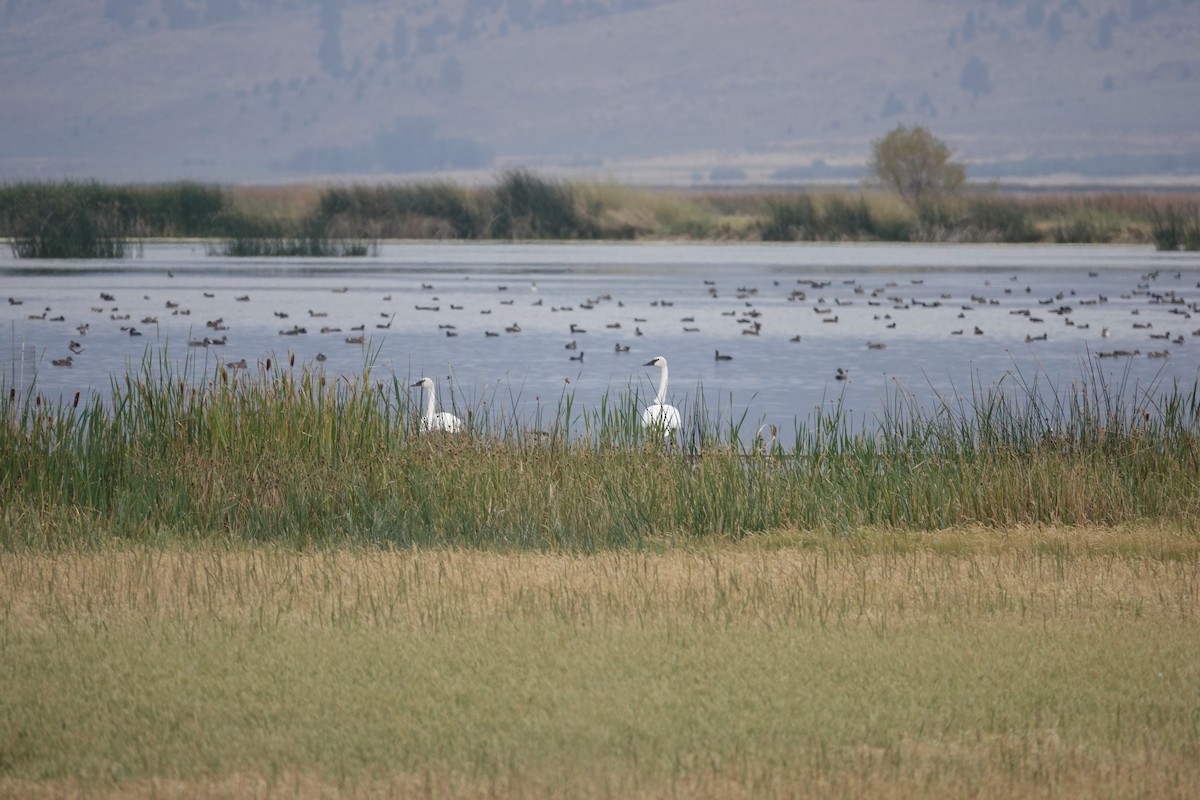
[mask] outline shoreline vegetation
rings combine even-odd
[[[1019,375],[1006,387],[972,386],[966,398],[948,399],[927,410],[898,389],[871,418],[852,419],[834,406],[797,423],[793,440],[778,440],[734,409],[685,408],[684,425],[667,444],[639,423],[647,399],[628,392],[606,395],[586,407],[565,386],[561,398],[530,411],[498,387],[481,396],[451,385],[442,405],[466,421],[463,435],[420,434],[420,410],[401,378],[373,376],[369,361],[359,376],[328,377],[319,365],[269,359],[245,368],[220,365],[202,371],[191,357],[180,364],[149,348],[140,366],[113,380],[110,395],[44,400],[35,390],[0,389],[0,551],[49,550],[107,541],[179,543],[211,540],[308,547],[369,546],[589,552],[795,529],[851,532],[866,526],[924,532],[958,526],[1164,524],[1200,528],[1200,385],[1154,386],[1130,398],[1127,387],[1110,386],[1093,363],[1066,386]]]
[[[141,242],[158,238],[208,239],[211,254],[234,256],[369,256],[380,241],[397,239],[530,240],[854,241],[1000,243],[1152,244],[1160,250],[1200,250],[1200,199],[1187,192],[1136,192],[1026,193],[974,187],[906,202],[896,193],[873,189],[650,189],[600,182],[554,180],[521,169],[503,173],[491,187],[466,188],[448,182],[276,187],[240,187],[181,182],[152,185],[110,185],[93,182],[17,182],[0,185],[0,236],[8,239],[15,256],[26,258],[118,258],[138,255]]]

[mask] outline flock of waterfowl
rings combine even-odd
[[[821,326],[851,326],[869,351],[885,350],[890,334],[903,331],[910,311],[940,309],[944,319],[953,320],[945,336],[988,337],[986,317],[996,327],[1001,306],[1013,322],[1028,328],[1023,341],[1031,347],[1052,337],[1055,325],[1078,332],[1092,330],[1094,310],[1108,306],[1111,298],[1086,286],[1098,273],[1078,273],[1077,285],[1040,296],[1016,274],[998,280],[992,272],[981,277],[983,287],[964,296],[923,291],[924,278],[882,273],[873,286],[863,277],[772,279],[762,287],[745,284],[722,288],[709,278],[689,296],[671,298],[617,297],[610,290],[579,300],[562,302],[561,289],[554,302],[533,282],[525,295],[499,283],[492,294],[473,284],[471,293],[423,282],[420,287],[367,297],[353,307],[358,320],[348,320],[344,300],[335,314],[316,308],[270,310],[278,337],[322,337],[316,361],[326,360],[325,349],[343,344],[363,347],[402,318],[408,331],[417,326],[446,337],[477,336],[483,341],[530,331],[542,341],[556,328],[563,333],[558,345],[567,351],[567,360],[584,363],[586,341],[620,354],[643,350],[630,344],[651,332],[663,333],[674,322],[676,335],[706,334],[724,344],[712,352],[715,363],[734,360],[741,340],[771,337],[799,345],[813,326],[800,324],[803,314],[813,314]],[[53,367],[72,368],[88,349],[85,344],[94,324],[111,326],[131,338],[158,331],[169,321],[187,326],[189,347],[227,349],[234,340],[230,312],[193,321],[189,303],[204,301],[204,308],[220,308],[221,300],[214,291],[203,291],[199,297],[123,297],[104,290],[82,316],[44,306],[27,311],[23,297],[7,297],[10,312],[33,323],[74,325],[74,333],[61,339],[64,352],[51,357]],[[1200,333],[1186,322],[1200,309],[1180,288],[1159,288],[1160,272],[1147,272],[1117,298],[1128,304],[1129,324],[1122,333],[1145,337],[1145,351],[1140,347],[1090,347],[1095,358],[1165,358]],[[666,404],[667,360],[658,355],[643,365],[661,370],[656,398],[643,415],[643,424],[673,431],[680,425],[678,409]],[[435,413],[434,380],[425,377],[413,385],[425,393],[424,428],[456,431],[462,422],[448,413]],[[1094,334],[1097,345],[1119,327],[1107,313]],[[492,327],[493,303],[513,322]],[[850,366],[840,366],[828,379],[849,381]],[[250,293],[232,293],[232,303],[253,304]],[[246,357],[221,359],[231,367],[246,367]],[[670,345],[660,334],[650,346],[665,349]],[[334,294],[350,293],[349,287],[336,287]],[[1178,287],[1183,275],[1171,273]],[[191,333],[202,324],[203,336]]]

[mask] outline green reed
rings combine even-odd
[[[1097,371],[1087,371],[1067,388],[1019,375],[1007,385],[973,388],[961,399],[943,399],[928,410],[899,391],[870,419],[853,420],[837,406],[797,423],[791,442],[776,441],[766,425],[752,432],[743,411],[707,407],[702,386],[684,412],[684,428],[666,440],[642,430],[639,413],[647,400],[631,390],[607,394],[587,405],[566,388],[556,403],[525,411],[519,390],[494,387],[476,396],[452,385],[442,402],[468,423],[465,435],[420,434],[418,401],[405,380],[378,376],[369,364],[355,377],[334,376],[291,359],[267,359],[246,369],[172,362],[153,351],[113,382],[110,395],[45,402],[37,393],[5,390],[0,405],[0,547],[17,548],[116,538],[147,542],[217,538],[233,541],[269,541],[301,546],[343,543],[583,550],[645,545],[652,541],[788,529],[849,531],[869,525],[925,531],[957,525],[1195,523],[1200,515],[1200,395],[1196,386],[1138,390],[1105,384]]]
[[[135,240],[139,233],[139,219],[135,205],[128,194],[96,183],[65,183],[61,184],[21,184],[5,187],[0,194],[0,226],[10,238],[10,246],[15,257],[24,258],[122,258],[137,251]]]
[[[8,236],[14,255],[21,258],[120,258],[140,254],[140,240],[154,236],[194,236],[210,234],[223,209],[226,197],[219,188],[186,181],[155,186],[132,186],[108,185],[93,181],[19,182],[0,185],[0,235]]]
[[[1200,205],[1193,203],[1168,207],[1160,213],[1155,213],[1152,234],[1157,249],[1167,251],[1182,250],[1195,251],[1200,250]]]
[[[283,257],[298,258],[357,257],[377,254],[377,244],[358,239],[351,239],[331,236],[329,223],[315,216],[309,216],[297,223],[280,220],[262,220],[233,215],[224,218],[222,225],[226,234],[220,242],[211,243],[208,248],[208,254],[229,257]]]

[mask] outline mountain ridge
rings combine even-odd
[[[225,182],[273,182],[318,178],[447,175],[477,181],[511,166],[662,184],[836,180],[862,169],[872,141],[898,123],[926,125],[983,177],[1045,179],[1038,164],[1077,170],[1082,179],[1200,182],[1200,1],[1135,0],[1096,10],[1082,3],[999,0],[821,0],[800,7],[780,0],[733,5],[719,0],[467,0],[396,5],[372,0],[106,0],[102,8],[63,0],[6,0],[0,39],[3,117],[0,121],[0,177],[8,179],[79,177],[141,182],[187,178]]]

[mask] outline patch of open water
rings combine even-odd
[[[440,406],[476,407],[485,400],[530,415],[538,404],[552,411],[565,390],[584,408],[630,389],[650,399],[659,371],[642,365],[657,354],[670,360],[669,398],[687,414],[700,394],[723,419],[745,415],[749,428],[775,421],[785,438],[820,407],[840,401],[855,418],[879,413],[898,390],[928,408],[935,398],[969,397],[972,388],[1040,382],[1064,390],[1100,375],[1115,393],[1156,394],[1176,381],[1189,388],[1200,379],[1200,254],[1162,253],[1143,247],[685,244],[400,243],[383,245],[376,256],[350,259],[237,259],[209,256],[201,244],[150,244],[133,260],[29,262],[0,254],[0,337],[5,386],[23,389],[33,381],[46,397],[108,391],[111,377],[140,362],[148,349],[206,364],[294,356],[334,374],[360,374],[368,352],[374,353],[373,374],[411,383],[424,374],[438,379]],[[226,343],[189,346],[206,338]],[[70,356],[72,367],[51,365]]]

